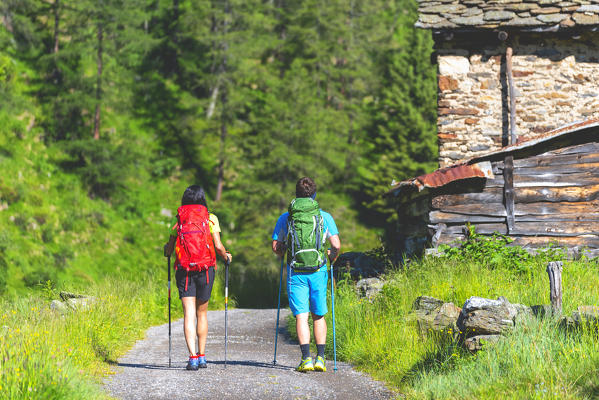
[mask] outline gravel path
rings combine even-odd
[[[288,310],[281,310],[281,321],[278,340],[277,365],[273,367],[274,331],[276,310],[229,309],[227,368],[224,368],[224,311],[208,311],[209,333],[206,353],[209,368],[197,371],[185,371],[188,356],[182,330],[182,320],[174,321],[172,327],[172,368],[168,369],[168,324],[149,328],[145,339],[137,342],[131,351],[119,360],[117,373],[105,380],[105,390],[117,399],[245,399],[383,399],[392,398],[393,394],[381,383],[373,380],[368,376],[352,369],[350,365],[338,362],[338,371],[333,373],[333,362],[329,359],[326,373],[298,373],[294,369],[299,360],[299,346],[288,338],[284,325]]]

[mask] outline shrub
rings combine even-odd
[[[127,179],[135,172],[136,152],[128,147],[116,145],[106,140],[86,139],[66,142],[63,143],[64,149],[70,159],[62,162],[62,167],[67,171],[71,170],[80,175],[83,182],[87,187],[90,195],[107,200],[119,192],[125,190]]]
[[[503,266],[511,270],[522,272],[527,272],[533,259],[543,259],[560,260],[564,258],[565,254],[561,249],[550,247],[539,252],[535,256],[520,246],[510,246],[514,239],[497,233],[489,236],[483,235],[476,233],[475,225],[467,224],[467,239],[458,247],[452,247],[448,245],[441,245],[440,248],[443,253],[443,258],[453,260],[460,262],[475,262],[488,267],[494,268]]]

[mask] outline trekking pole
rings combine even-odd
[[[333,271],[333,264],[331,261],[331,274],[330,272],[331,278],[331,299],[332,313],[333,333],[333,337],[334,359],[334,370],[336,373],[337,369],[336,350],[336,339],[335,318],[334,297],[334,292]]]
[[[277,343],[278,339],[279,319],[280,307],[281,289],[283,273],[284,261],[284,256],[283,256],[281,261],[280,274],[279,287],[278,298],[277,313],[276,324],[275,333],[275,337],[274,356],[273,365],[277,365],[276,364]]]
[[[227,329],[228,323],[228,293],[229,271],[229,265],[230,263],[228,257],[225,263],[225,349],[224,364],[225,370],[227,365],[227,354],[228,332],[228,327]]]
[[[168,330],[169,344],[169,368],[171,368],[171,265],[170,256],[171,255],[167,256],[168,260],[168,308],[169,326]]]

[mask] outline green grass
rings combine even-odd
[[[76,399],[107,398],[100,386],[101,378],[114,372],[113,366],[117,359],[139,339],[143,338],[145,330],[151,326],[168,322],[168,314],[166,282],[161,275],[152,275],[135,281],[113,278],[77,291],[96,297],[97,301],[87,309],[62,315],[50,308],[50,300],[56,297],[56,292],[47,286],[44,290],[28,291],[30,296],[10,301],[6,300],[0,303],[0,392],[6,399]],[[210,308],[221,308],[223,304],[222,287],[219,280],[215,285]],[[173,319],[182,317],[181,308],[175,289],[172,301]]]
[[[347,281],[339,282],[336,293],[337,351],[339,359],[347,360],[411,398],[443,399],[462,398],[492,399],[507,398],[589,398],[599,396],[599,386],[594,378],[599,370],[598,335],[591,331],[568,333],[558,328],[555,321],[534,319],[517,327],[514,332],[498,344],[473,355],[463,350],[447,337],[436,336],[420,337],[410,313],[413,301],[420,295],[433,296],[461,307],[469,296],[492,298],[504,296],[511,302],[529,305],[549,304],[549,283],[545,270],[547,260],[560,254],[552,251],[548,255],[528,258],[524,261],[487,264],[462,259],[428,258],[411,264],[407,269],[388,273],[386,286],[372,303],[357,296],[351,283]],[[599,262],[584,260],[564,262],[563,279],[563,307],[566,315],[581,305],[599,304]],[[332,356],[332,341],[329,333],[328,356]],[[327,318],[331,329],[330,312]]]
[[[97,301],[85,310],[61,315],[49,307],[50,301],[39,294],[1,304],[1,317],[4,331],[0,341],[0,348],[2,352],[0,383],[2,390],[10,399],[41,398],[55,399],[102,398],[106,397],[100,389],[99,378],[110,371],[110,366],[122,352],[143,336],[144,330],[149,326],[165,321],[166,301],[160,294],[158,282],[152,280],[136,283],[120,280],[111,280],[102,285],[89,287],[86,293],[96,297]]]

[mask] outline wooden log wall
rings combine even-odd
[[[513,160],[514,207],[514,227],[510,235],[515,239],[515,244],[536,248],[553,243],[566,247],[584,246],[594,249],[599,249],[599,141],[566,147],[542,154]],[[481,234],[508,233],[506,208],[504,201],[503,161],[493,161],[493,171],[496,178],[487,180],[481,190],[472,192],[454,187],[453,192],[436,195],[431,198],[428,223],[438,235],[438,243],[448,243],[464,239],[466,222],[476,226],[476,231]],[[435,231],[439,228],[444,230],[440,233]]]

